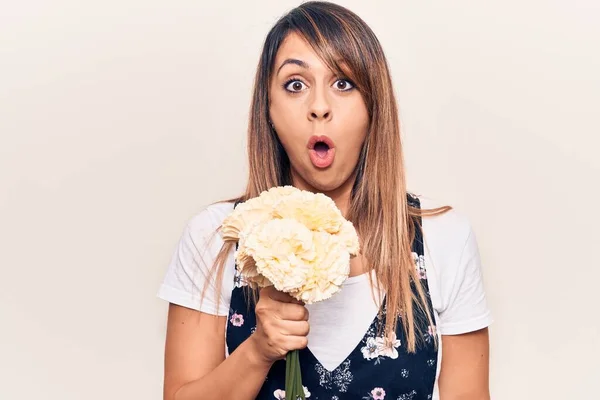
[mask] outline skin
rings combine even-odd
[[[290,160],[293,184],[298,188],[314,192],[322,192],[334,200],[343,213],[347,210],[354,178],[354,169],[358,162],[360,151],[366,137],[369,124],[368,111],[362,96],[350,81],[335,75],[318,57],[307,42],[293,32],[285,40],[279,50],[275,60],[275,70],[270,85],[270,118]],[[334,141],[336,154],[333,164],[325,169],[319,169],[311,163],[307,146],[309,138],[314,135],[326,135]],[[302,65],[284,62],[287,60],[299,60]]]
[[[328,194],[343,212],[347,209],[354,180],[353,172],[357,163],[361,146],[365,139],[368,127],[367,109],[360,93],[341,77],[335,76],[317,56],[307,43],[297,35],[291,34],[280,47],[275,62],[276,69],[270,85],[270,117],[278,135],[291,161],[293,184],[298,188]],[[256,308],[257,330],[228,357],[224,355],[226,317],[218,317],[171,304],[169,308],[165,354],[164,400],[188,400],[233,398],[242,400],[255,398],[271,366],[276,360],[284,358],[288,351],[306,348],[309,329],[307,309],[289,296],[266,287],[261,292]],[[443,356],[439,383],[441,400],[489,400],[488,380],[489,348],[488,331],[484,330],[456,336],[442,336]],[[306,145],[313,134],[329,136],[335,142],[336,156],[333,164],[325,169],[316,168],[311,163]],[[351,275],[364,272],[363,261],[356,257],[351,265]],[[299,60],[304,65],[290,64],[283,65],[287,59]],[[291,93],[283,88],[286,82],[291,83],[285,87],[299,93]]]
[[[271,366],[276,360],[283,359],[289,351],[304,348],[308,345],[307,338],[309,330],[307,309],[288,295],[277,291],[272,287],[261,290],[259,300],[256,306],[257,327],[255,333],[245,341],[228,357],[224,356],[226,317],[218,317],[179,306],[170,303],[167,327],[164,374],[164,400],[201,400],[233,399],[248,400],[255,399]]]
[[[490,400],[489,385],[489,333],[487,328],[473,332],[459,335],[442,335],[442,362],[439,380],[440,400]]]

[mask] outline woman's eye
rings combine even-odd
[[[294,80],[289,82],[285,85],[285,89],[291,92],[298,92],[302,91],[305,87],[304,83],[298,80]]]
[[[353,84],[348,80],[344,79],[338,79],[334,84],[335,88],[338,90],[342,91],[346,91],[350,90],[354,88]]]

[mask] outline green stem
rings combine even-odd
[[[289,352],[286,356],[286,371],[285,386],[286,400],[295,400],[300,399],[305,400],[304,390],[303,390],[299,356],[299,352],[297,350]]]
[[[296,396],[302,400],[305,400],[304,390],[303,389],[301,372],[300,365],[299,354],[297,350],[296,353],[296,367],[297,365],[296,372],[297,370],[296,377],[297,381],[296,382],[296,390],[297,388]]]

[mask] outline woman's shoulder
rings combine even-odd
[[[460,211],[453,209],[436,216],[424,217],[422,221],[425,250],[425,265],[427,272],[427,277],[433,305],[439,316],[439,330],[441,334],[459,334],[469,332],[489,326],[493,320],[486,301],[481,262],[477,240],[468,217]],[[419,196],[422,209],[433,209],[449,205],[434,199]]]
[[[225,219],[234,209],[234,203],[227,201],[221,202],[213,203],[203,208],[198,212],[190,217],[188,221],[188,230],[192,233],[200,234],[201,233],[211,233],[216,231],[222,224]]]
[[[451,276],[455,274],[462,274],[468,259],[478,253],[477,243],[470,220],[464,213],[454,208],[440,214],[432,216],[426,216],[422,217],[423,237],[426,256],[429,260],[429,270],[433,269],[438,276]],[[419,196],[422,209],[427,210],[452,205],[439,200],[423,196]]]
[[[443,241],[455,241],[464,244],[469,236],[472,234],[472,226],[468,217],[462,212],[453,207],[451,204],[433,198],[420,195],[415,197],[419,199],[421,210],[427,210],[450,206],[449,210],[437,215],[429,216],[424,216],[422,220],[423,226],[424,234],[430,237],[433,236]]]
[[[233,207],[233,203],[222,202],[208,205],[189,218],[174,251],[158,293],[159,297],[171,303],[212,314],[221,315],[227,315],[228,292],[233,284],[233,268],[226,268],[222,278],[222,287],[224,292],[221,296],[221,301],[217,300],[216,293],[212,290],[208,290],[203,298],[201,293],[207,281],[216,279],[216,275],[211,272],[217,256],[221,249],[223,242],[218,230],[224,220]],[[226,261],[231,264],[234,260],[230,258]]]

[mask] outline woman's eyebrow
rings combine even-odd
[[[286,59],[280,66],[277,71],[277,75],[279,72],[285,65],[290,64],[297,65],[305,69],[310,69],[310,66],[305,62],[301,60],[295,59],[293,59],[289,58],[291,59]]]

